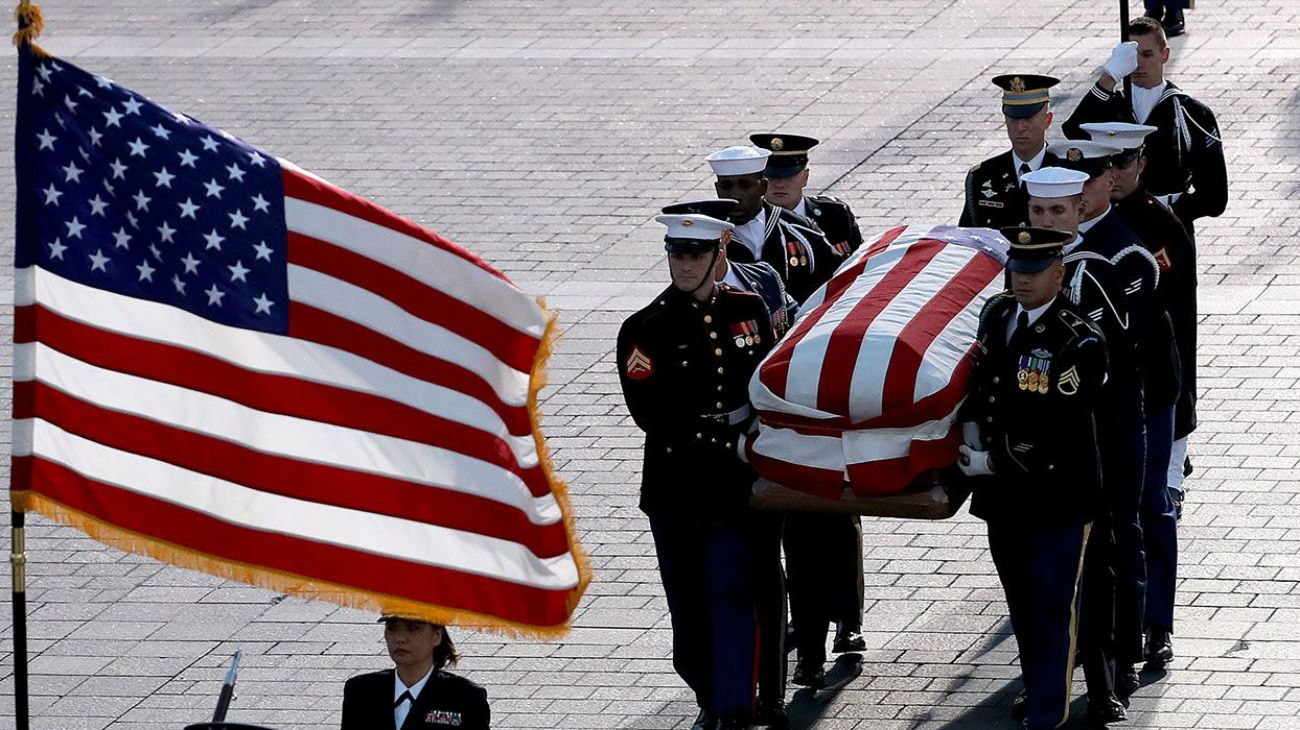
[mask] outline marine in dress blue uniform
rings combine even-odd
[[[1035,730],[1056,728],[1067,721],[1078,623],[1081,577],[1093,522],[1100,512],[1101,475],[1095,407],[1108,371],[1104,339],[1097,326],[1060,291],[1065,272],[1061,246],[1072,234],[1040,228],[1002,229],[1011,244],[1007,263],[1013,290],[993,297],[981,313],[970,393],[962,409],[963,438],[958,468],[975,479],[971,513],[987,522],[989,546],[1005,595],[1018,646],[1025,688],[1024,727]]]
[[[991,82],[1002,90],[1001,103],[1008,137],[1012,144],[1012,149],[976,164],[968,172],[965,182],[965,203],[958,225],[995,228],[1028,225],[1027,205],[1028,199],[1022,184],[1022,175],[1055,163],[1054,158],[1047,152],[1046,134],[1054,116],[1050,109],[1050,89],[1060,82],[1056,77],[1034,74],[1007,74],[994,77]]]
[[[1167,442],[1170,451],[1195,428],[1196,366],[1196,284],[1194,243],[1176,216],[1146,191],[1141,179],[1145,168],[1144,139],[1155,127],[1125,123],[1096,123],[1081,125],[1091,136],[1124,149],[1115,168],[1116,190],[1113,196],[1116,214],[1142,239],[1159,264],[1160,276],[1157,291],[1171,319],[1180,368],[1171,439],[1161,441],[1151,435],[1168,422],[1152,410],[1151,389],[1148,385],[1148,456],[1141,512],[1147,567],[1147,585],[1145,607],[1146,659],[1161,666],[1172,658],[1172,636],[1177,568],[1177,523],[1181,500],[1182,455],[1166,457],[1162,449]],[[1170,480],[1170,464],[1174,465],[1175,482]]]
[[[737,444],[753,417],[748,397],[748,379],[776,340],[762,297],[715,284],[714,273],[718,252],[733,225],[704,215],[658,215],[669,230],[665,242],[674,283],[645,308],[629,317],[620,328],[616,356],[623,394],[633,420],[646,433],[640,507],[648,515],[673,626],[673,658],[675,670],[694,691],[701,710],[696,726],[705,729],[749,727],[754,711],[756,637],[753,529],[748,501],[755,475],[738,456]]]
[[[794,642],[797,649],[797,662],[791,683],[818,688],[825,686],[826,639],[830,621],[838,625],[832,648],[838,651],[861,650],[866,647],[861,631],[863,571],[860,518],[854,515],[795,513],[786,514],[782,539]],[[845,258],[862,245],[861,231],[849,206],[833,196],[808,196],[804,193],[809,177],[809,153],[820,141],[807,136],[779,132],[749,135],[754,146],[770,152],[764,174],[767,181],[766,201],[810,219],[824,234],[836,253]]]

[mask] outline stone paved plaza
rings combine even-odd
[[[810,190],[826,189],[851,201],[867,233],[903,222],[955,222],[967,166],[1007,146],[990,75],[1008,70],[1062,76],[1056,107],[1062,121],[1107,56],[1118,32],[1114,0],[808,0],[779,3],[766,0],[391,0],[372,4],[331,0],[45,0],[47,50],[252,142],[466,244],[559,310],[566,333],[552,364],[544,421],[560,474],[568,481],[595,577],[565,641],[544,643],[461,633],[462,671],[488,688],[496,727],[547,728],[686,728],[695,711],[690,694],[671,669],[669,624],[645,518],[636,510],[640,437],[623,407],[610,351],[619,323],[666,284],[657,207],[712,192],[705,153],[775,128],[818,136]],[[1173,46],[1172,78],[1217,111],[1226,142],[1232,196],[1226,215],[1200,225],[1202,427],[1193,436],[1194,473],[1182,530],[1176,662],[1134,696],[1129,727],[1300,729],[1300,261],[1294,243],[1300,231],[1300,3],[1296,0],[1202,0]],[[278,728],[337,727],[343,679],[387,664],[374,616],[232,584],[109,549],[37,517],[29,531],[31,664],[35,727],[50,730],[177,728],[209,717],[228,661],[237,648],[245,658],[230,719]],[[796,728],[895,730],[1010,730],[1016,650],[980,523],[964,513],[944,522],[865,520],[868,651],[834,665],[831,689],[790,697]],[[0,612],[0,727],[12,723],[11,620],[7,600]],[[4,304],[11,303],[12,218],[3,216]],[[5,154],[0,196],[13,201],[11,155]],[[0,97],[13,97],[14,60],[0,72]],[[10,323],[5,317],[3,363],[8,374]]]

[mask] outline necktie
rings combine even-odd
[[[1021,163],[1019,170],[1019,174],[1022,176],[1030,172],[1031,172],[1030,166],[1026,163]]]
[[[1028,330],[1029,324],[1029,320],[1027,312],[1021,311],[1017,318],[1017,326],[1014,334],[1022,334]]]
[[[413,698],[409,691],[403,691],[403,692],[394,703],[394,708],[400,707],[403,702],[413,702]]]

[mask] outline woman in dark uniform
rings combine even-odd
[[[384,616],[380,620],[385,626],[384,638],[395,668],[353,677],[345,684],[342,714],[342,730],[409,730],[455,727],[465,730],[489,730],[490,713],[485,690],[471,681],[446,671],[445,667],[456,664],[458,655],[445,626],[396,616]]]

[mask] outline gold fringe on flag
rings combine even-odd
[[[13,35],[13,42],[16,47],[20,47],[25,44],[29,45],[34,54],[40,56],[48,56],[47,52],[35,44],[35,40],[42,32],[44,28],[44,19],[40,8],[27,0],[21,0],[15,11],[15,18],[20,29]]]

